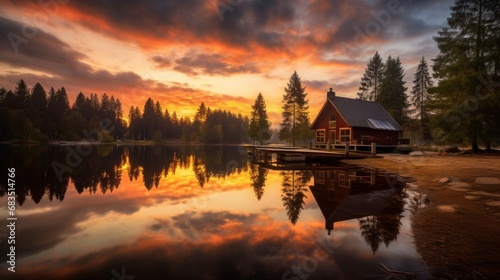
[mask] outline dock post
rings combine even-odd
[[[349,142],[346,142],[345,145],[345,156],[348,157],[349,155],[350,146],[349,148]]]
[[[376,155],[376,144],[377,143],[373,142],[371,144],[371,155],[374,156]]]

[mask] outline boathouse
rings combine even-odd
[[[402,128],[379,103],[375,102],[336,96],[331,87],[328,92],[326,101],[310,127],[315,131],[315,148],[321,149],[332,148],[341,148],[347,145],[355,149],[361,147],[369,147],[372,143],[376,143],[377,148],[395,148],[398,144],[398,139],[402,137]]]

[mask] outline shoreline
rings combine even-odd
[[[109,142],[89,141],[83,140],[85,141],[60,141],[38,142],[7,142],[9,141],[0,142],[0,145],[25,146],[31,146],[35,145],[44,146],[70,146],[93,145],[109,145],[128,146],[139,145],[137,146],[152,145],[181,145],[204,146],[240,146],[249,145],[246,143],[242,143],[238,144],[232,143],[215,143],[193,142],[171,141],[168,140],[160,142],[156,142],[151,140],[133,140],[117,141]]]
[[[424,153],[424,156],[414,156],[394,154],[384,154],[382,158],[371,158],[351,160],[341,160],[346,163],[394,172],[402,176],[411,178],[413,182],[427,197],[430,201],[425,208],[419,210],[412,220],[412,226],[415,242],[415,246],[422,258],[432,269],[435,276],[447,279],[500,279],[500,240],[498,236],[500,229],[500,156],[489,154],[457,155],[439,155],[435,153]]]

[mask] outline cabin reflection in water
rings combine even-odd
[[[325,219],[325,227],[329,236],[332,232],[336,222],[358,219],[362,236],[375,253],[379,246],[383,241],[387,247],[389,243],[396,240],[400,230],[402,214],[405,204],[404,200],[405,194],[403,190],[404,183],[398,180],[396,176],[385,173],[363,169],[353,169],[346,168],[333,170],[314,170],[314,185],[310,189]]]

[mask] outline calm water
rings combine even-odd
[[[7,272],[6,258],[7,246],[5,225],[1,231],[0,279],[286,279],[383,279],[388,276],[381,269],[381,263],[393,270],[420,271],[419,279],[429,278],[428,269],[415,251],[410,222],[411,215],[422,206],[422,196],[418,192],[395,180],[395,176],[380,171],[376,172],[345,165],[289,168],[285,170],[270,169],[248,162],[245,149],[237,147],[152,146],[117,147],[113,146],[59,147],[22,147],[0,146],[2,178],[7,177],[7,168],[16,167],[17,216],[16,229],[16,273]],[[6,178],[0,187],[2,222],[7,224]]]

